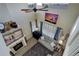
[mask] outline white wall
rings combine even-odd
[[[10,52],[9,48],[7,47],[5,43],[1,33],[0,34],[0,56],[10,56],[9,52]]]
[[[0,7],[0,11],[1,13],[0,13],[0,16],[2,15],[4,18],[2,18],[2,20],[0,20],[0,21],[8,21],[8,20],[13,20],[13,21],[16,21],[17,24],[19,24],[23,28],[23,31],[26,36],[28,40],[33,35],[31,34],[31,29],[30,29],[29,21],[34,20],[34,15],[32,11],[31,13],[24,13],[23,11],[21,11],[22,8],[27,8],[27,4],[26,3],[6,3],[6,4],[2,4],[0,5],[1,7]],[[9,19],[7,20],[7,19]],[[5,19],[4,19],[5,18]]]
[[[50,11],[46,11],[46,12],[58,14],[59,16],[58,15],[58,20],[56,26],[59,26],[63,28],[64,29],[64,33],[65,33],[69,32],[72,27],[72,26],[76,19],[79,14],[79,4],[69,4],[67,8],[63,9],[52,9],[54,8],[50,9],[48,10]],[[45,19],[45,12],[37,12],[38,16],[38,21],[41,21],[39,20],[44,21]]]
[[[5,22],[3,21],[9,20],[10,16],[10,14],[7,8],[6,4],[2,3],[0,3],[0,22]]]

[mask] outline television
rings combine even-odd
[[[52,22],[50,23],[56,24],[57,23],[58,15],[58,14],[46,13],[45,14],[45,21]]]

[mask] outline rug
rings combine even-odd
[[[39,42],[33,46],[30,50],[26,52],[23,56],[44,56],[49,55],[47,54],[53,55],[53,52],[49,50],[40,43]]]

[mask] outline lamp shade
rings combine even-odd
[[[63,40],[59,40],[59,42],[58,43],[62,45],[63,45]]]
[[[59,44],[63,45],[64,43],[64,41],[65,37],[63,35],[58,42]]]

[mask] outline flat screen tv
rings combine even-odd
[[[52,22],[50,23],[56,24],[57,23],[58,15],[58,14],[46,13],[45,14],[45,21]]]

